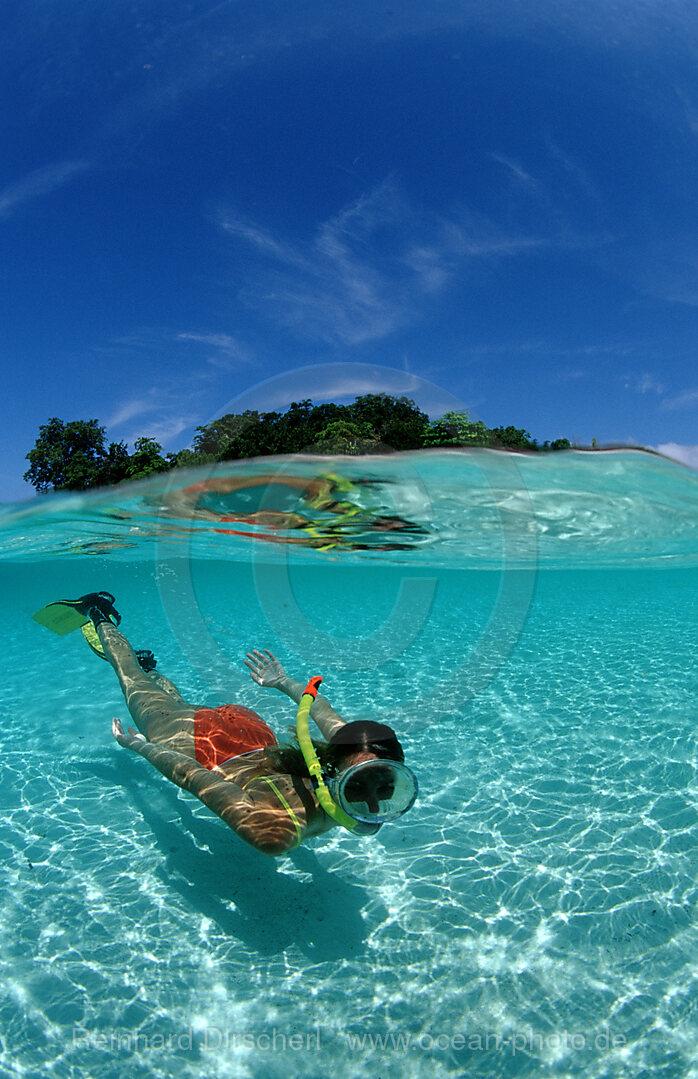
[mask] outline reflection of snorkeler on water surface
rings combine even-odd
[[[375,551],[409,550],[430,534],[427,528],[395,514],[383,512],[376,505],[375,490],[392,482],[384,479],[348,478],[327,473],[316,477],[291,476],[285,473],[212,477],[191,485],[142,495],[139,514],[130,507],[113,506],[102,510],[104,517],[128,525],[127,533],[108,539],[71,542],[68,549],[74,552],[99,553],[116,548],[136,546],[140,541],[164,533],[188,537],[200,522],[214,525],[240,524],[254,528],[212,527],[212,532],[270,543],[297,545],[323,551],[339,549]],[[397,533],[396,538],[382,539],[385,533]],[[190,522],[192,527],[178,526],[177,521]],[[397,542],[400,534],[407,542]]]
[[[375,835],[384,823],[398,818],[412,806],[417,795],[417,778],[404,764],[404,754],[393,729],[382,723],[371,721],[346,722],[317,691],[322,678],[313,678],[306,687],[288,676],[281,664],[270,652],[251,651],[245,662],[256,685],[279,690],[297,703],[297,742],[283,746],[260,716],[243,706],[198,707],[184,700],[175,685],[157,671],[152,652],[136,652],[117,627],[121,620],[110,593],[102,592],[50,604],[34,614],[34,620],[62,636],[80,627],[91,649],[114,668],[135,726],[125,733],[119,719],[113,721],[112,731],[118,743],[142,756],[173,783],[195,795],[248,843],[265,854],[282,855],[302,842],[340,825],[358,835]],[[310,716],[326,741],[311,741],[308,723]]]
[[[295,544],[321,549],[335,548],[398,550],[408,549],[411,545],[394,542],[375,544],[366,533],[402,532],[417,535],[426,535],[425,529],[396,515],[381,514],[361,505],[362,491],[386,482],[367,479],[350,479],[332,474],[309,478],[278,473],[247,476],[216,477],[167,493],[162,500],[160,511],[170,515],[220,523],[244,523],[273,532],[247,531],[231,528],[214,528],[217,533],[236,535],[268,542]]]

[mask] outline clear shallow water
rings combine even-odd
[[[448,454],[364,463],[331,462],[331,470],[384,481],[364,497],[359,531],[347,532],[347,511],[313,517],[344,540],[325,549],[233,535],[182,511],[174,518],[163,482],[92,497],[43,500],[36,509],[8,509],[0,537],[4,673],[0,839],[4,918],[0,924],[0,1074],[76,1076],[354,1076],[368,1072],[385,1076],[681,1076],[698,1074],[696,875],[698,866],[697,476],[647,454],[625,453],[525,458]],[[79,634],[57,638],[30,621],[31,612],[52,598],[107,587],[117,595],[126,631],[137,647],[154,647],[162,670],[201,704],[237,700],[256,708],[280,734],[294,721],[290,701],[250,683],[241,660],[250,645],[271,647],[298,678],[322,672],[330,699],[348,718],[377,715],[396,725],[422,784],[420,801],[410,815],[371,841],[335,831],[277,862],[257,855],[200,805],[111,741],[109,718],[126,713],[113,674],[89,652]],[[400,549],[376,549],[387,533],[372,527],[380,515],[403,519]],[[280,530],[240,521],[222,527],[291,539],[309,538],[304,528]],[[276,462],[283,471],[312,470],[318,463]]]

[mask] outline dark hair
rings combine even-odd
[[[330,738],[329,746],[340,758],[358,753],[369,752],[380,758],[404,761],[404,753],[395,733],[388,725],[372,721],[353,721],[338,728]]]
[[[369,752],[382,759],[392,759],[400,762],[404,761],[404,753],[394,731],[387,725],[371,721],[356,721],[342,725],[331,737],[329,743],[311,740],[317,753],[323,772],[331,776],[341,771],[342,762],[348,757],[358,753]],[[295,737],[291,742],[269,746],[265,750],[265,760],[278,772],[308,778],[310,774],[298,741]]]

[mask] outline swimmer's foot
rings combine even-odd
[[[90,619],[95,627],[105,622],[118,626],[121,621],[121,617],[114,607],[115,597],[107,592],[98,592],[84,595],[72,604],[78,611]]]
[[[87,643],[92,651],[100,658],[107,661],[107,659],[102,642],[93,623],[89,622],[81,627],[81,631]],[[156,667],[156,659],[152,651],[148,650],[135,651],[135,655],[140,666],[144,672],[152,672]]]

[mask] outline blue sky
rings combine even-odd
[[[33,494],[21,479],[40,424],[55,414],[65,420],[98,418],[114,440],[152,435],[171,451],[189,445],[196,426],[237,407],[283,407],[295,398],[334,399],[383,390],[411,395],[433,415],[457,404],[487,423],[524,426],[539,440],[558,437],[659,446],[698,467],[698,20],[689,2],[616,0],[372,2],[115,2],[5,0],[0,69],[5,106],[0,115],[0,340],[6,402],[0,437],[0,499],[15,500]]]

